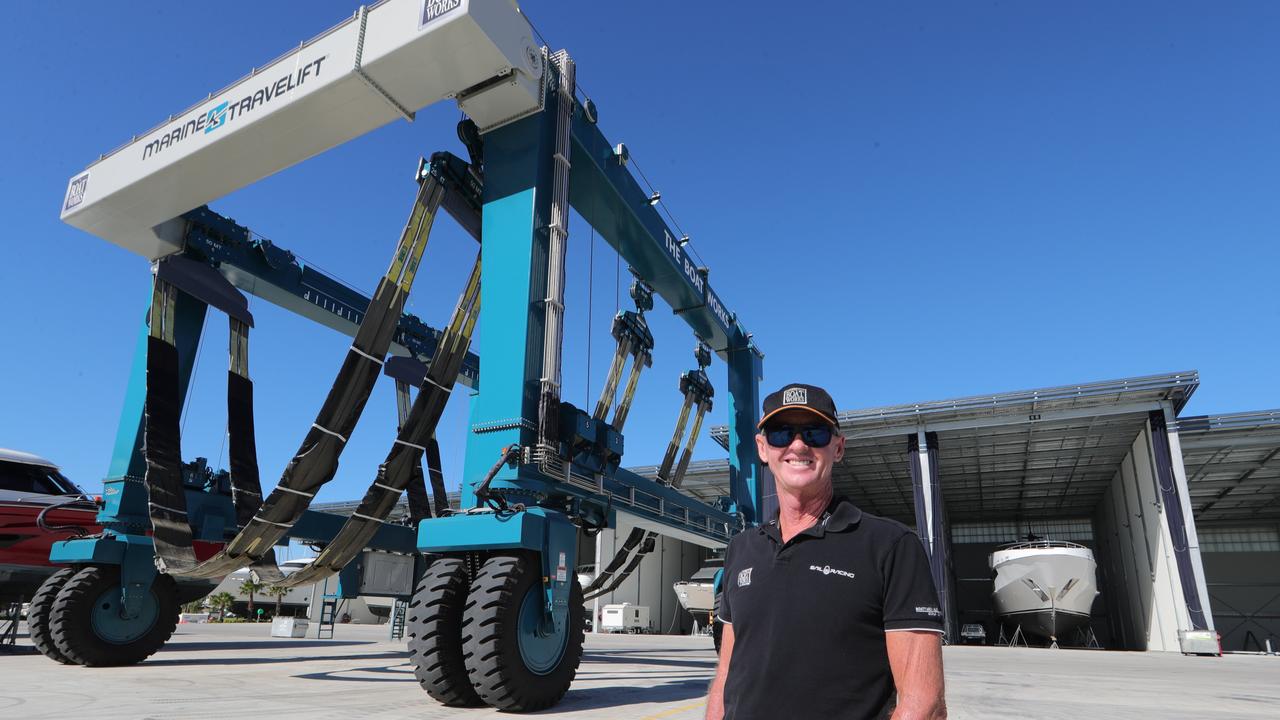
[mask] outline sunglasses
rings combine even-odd
[[[815,448],[823,448],[830,444],[833,437],[833,429],[826,425],[792,426],[786,425],[763,428],[763,433],[768,444],[775,448],[784,448],[790,445],[795,436],[799,434],[805,445]]]

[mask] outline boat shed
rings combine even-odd
[[[1268,640],[1280,650],[1280,410],[1194,417],[1177,417],[1200,383],[1195,371],[844,412],[839,414],[847,452],[835,471],[835,487],[868,511],[900,521],[920,533],[944,598],[952,642],[964,624],[981,624],[994,644],[1001,634],[992,611],[990,553],[1002,545],[1033,535],[1083,544],[1095,552],[1099,593],[1092,610],[1092,637],[1064,638],[1063,644],[1087,644],[1091,638],[1107,649],[1180,650],[1179,630],[1217,629],[1226,650],[1263,651]],[[707,559],[708,549],[663,537],[630,578],[592,605],[624,602],[649,607],[655,632],[689,632],[696,619],[678,607],[670,583],[688,578]],[[728,494],[728,462],[720,459],[691,462],[682,490],[710,503]],[[580,541],[580,564],[608,562],[631,528],[626,525]],[[356,503],[330,503],[321,509],[348,514]],[[724,445],[727,429],[718,426],[710,435]],[[631,471],[652,477],[657,467],[634,467]],[[777,500],[766,497],[767,514]]]
[[[1226,650],[1265,652],[1269,639],[1273,650],[1280,650],[1280,409],[1222,415],[1179,418],[1177,426],[1214,621]]]
[[[1180,631],[1215,628],[1178,435],[1177,416],[1200,383],[1198,373],[1191,371],[1100,382],[842,412],[838,415],[847,450],[834,472],[835,492],[849,496],[865,510],[900,521],[917,531],[927,552],[946,614],[949,640],[957,641],[961,625],[982,624],[991,643],[1001,634],[992,610],[990,552],[1030,535],[1076,542],[1094,550],[1100,593],[1092,609],[1091,635],[1062,639],[1066,643],[1136,650],[1180,650]],[[697,465],[686,478],[686,488],[707,497],[724,492],[727,471]],[[714,428],[711,435],[724,444],[725,429]]]

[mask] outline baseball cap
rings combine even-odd
[[[786,410],[807,410],[820,418],[825,422],[835,427],[839,426],[835,404],[830,395],[823,389],[813,385],[795,383],[789,384],[767,396],[763,404],[763,415],[756,428],[761,428],[773,415]]]

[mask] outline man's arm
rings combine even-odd
[[[706,720],[722,720],[724,711],[723,694],[725,682],[728,674],[734,641],[733,626],[726,622],[722,627],[721,646],[719,660],[715,677],[710,685],[707,703]]]
[[[942,720],[946,718],[941,642],[941,634],[929,631],[898,630],[886,632],[885,637],[888,657],[898,696],[896,708],[891,720]]]

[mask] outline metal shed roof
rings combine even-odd
[[[1280,519],[1280,409],[1220,415],[1188,417],[1178,420],[1178,430],[1194,516],[1198,522]]]
[[[1150,413],[1168,403],[1180,411],[1198,385],[1198,372],[1189,371],[1100,382],[840,412],[840,427],[847,440],[845,458],[834,470],[835,488],[869,511],[911,524],[915,523],[908,455],[908,437],[919,431],[936,433],[943,495],[952,522],[1090,516]],[[728,428],[716,427],[711,435],[724,446]],[[692,487],[699,478],[686,478],[686,487]]]

